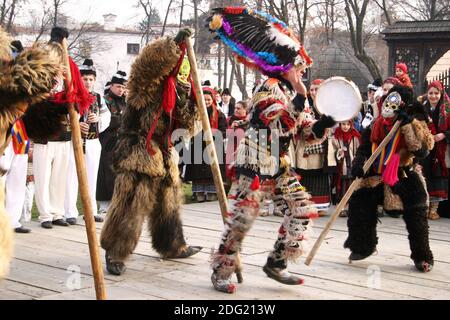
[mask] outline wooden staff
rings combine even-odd
[[[204,138],[210,161],[213,178],[217,190],[219,203],[224,223],[228,214],[227,199],[220,170],[219,163],[214,143],[207,110],[205,103],[197,65],[195,53],[193,48],[191,38],[187,36],[186,40],[187,50],[189,60],[191,67],[191,73],[193,78],[197,100],[197,106],[200,113],[203,129],[205,137]]]
[[[225,223],[228,213],[227,198],[220,170],[219,164],[211,130],[207,109],[204,101],[204,97],[199,75],[198,74],[198,70],[195,53],[192,44],[191,37],[186,38],[187,51],[191,69],[192,78],[193,78],[197,101],[197,106],[201,117],[203,129],[205,136],[204,141],[205,139],[206,148],[209,149],[208,155],[210,160],[212,173],[214,182],[216,188],[223,221]],[[236,263],[236,275],[239,283],[243,282],[241,262],[240,256],[238,252]]]
[[[72,140],[79,185],[79,190],[81,197],[84,215],[89,248],[91,262],[93,273],[95,287],[97,300],[106,300],[106,296],[102,264],[99,255],[98,242],[94,217],[89,192],[88,184],[85,161],[83,153],[81,138],[81,134],[79,122],[79,115],[75,108],[74,103],[70,103],[68,107],[72,134]],[[64,55],[66,70],[65,84],[66,92],[70,92],[71,90],[72,83],[68,51],[67,39],[64,39],[62,44]]]
[[[348,202],[351,196],[356,189],[359,185],[363,178],[357,178],[350,186],[349,188],[338,205],[334,213],[330,218],[319,237],[316,241],[312,249],[306,259],[305,264],[309,266],[322,243],[334,223],[342,210]],[[363,170],[365,174],[368,171],[378,156],[391,140],[394,135],[395,135],[401,124],[401,121],[397,121],[394,126],[389,133],[378,147],[372,154],[369,158],[364,165]]]

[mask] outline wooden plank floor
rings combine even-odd
[[[430,220],[430,240],[435,259],[435,267],[431,273],[425,274],[416,271],[409,256],[410,252],[403,220],[384,217],[378,227],[379,237],[378,254],[363,261],[348,264],[347,258],[350,252],[342,247],[347,234],[346,219],[339,218],[310,267],[305,266],[303,257],[298,263],[289,265],[289,270],[305,278],[304,286],[285,286],[267,278],[261,269],[274,242],[281,218],[272,216],[259,218],[245,240],[242,254],[244,265],[244,283],[238,286],[237,294],[229,295],[214,291],[210,281],[209,256],[212,248],[218,244],[223,227],[217,203],[184,205],[183,210],[183,219],[185,236],[189,244],[204,246],[202,252],[188,259],[162,260],[151,247],[151,240],[145,229],[137,248],[127,263],[128,269],[124,276],[117,277],[104,273],[108,299],[141,299],[162,300],[259,299],[273,300],[282,299],[333,299],[450,299],[450,219]],[[12,263],[10,275],[0,283],[0,299],[95,299],[95,294],[84,224],[80,217],[78,226],[56,227],[51,230],[42,229],[36,221],[26,225],[32,228],[32,234],[16,235],[15,257]],[[311,244],[320,233],[328,218],[315,219],[315,232]],[[98,235],[103,224],[97,224]],[[104,263],[104,250],[100,251]],[[71,270],[80,271],[75,274]]]

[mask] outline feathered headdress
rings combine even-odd
[[[213,8],[213,15],[208,19],[210,31],[216,33],[216,38],[222,41],[226,46],[230,47],[238,62],[240,62],[269,76],[276,76],[285,73],[295,66],[301,66],[309,67],[312,63],[312,59],[309,57],[304,48],[293,32],[285,23],[266,13],[242,7]]]

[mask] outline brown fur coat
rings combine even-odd
[[[150,156],[146,147],[147,134],[157,117],[161,107],[164,80],[176,66],[181,54],[180,50],[172,38],[163,38],[154,41],[143,50],[132,66],[130,78],[128,83],[129,93],[127,100],[127,108],[122,119],[121,133],[114,157],[114,168],[117,172],[126,171],[134,171],[153,177],[161,177],[172,171],[173,166],[171,152],[164,154],[161,142],[165,133],[171,122],[176,122],[176,127],[171,129],[184,128],[190,132],[194,129],[194,121],[197,117],[197,112],[195,106],[183,90],[178,90],[178,97],[174,113],[175,120],[170,120],[169,116],[163,113],[159,118],[151,142],[151,146],[155,154]]]
[[[23,116],[27,110],[29,105],[38,103],[48,96],[54,84],[54,81],[62,69],[58,58],[42,48],[34,47],[21,53],[13,61],[10,47],[11,39],[9,35],[0,29],[0,157],[11,140],[10,131],[15,119]],[[6,276],[8,271],[13,249],[13,231],[5,211],[4,204],[4,184],[0,181],[0,279]],[[0,169],[0,176],[3,174]]]

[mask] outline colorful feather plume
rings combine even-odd
[[[221,41],[232,50],[238,62],[242,63],[249,67],[256,69],[265,74],[271,76],[282,74],[288,71],[294,66],[298,66],[302,65],[308,67],[313,63],[308,54],[291,29],[283,22],[265,12],[253,10],[243,7],[227,7],[213,9],[213,14],[208,20],[210,31],[216,34],[216,39]]]

